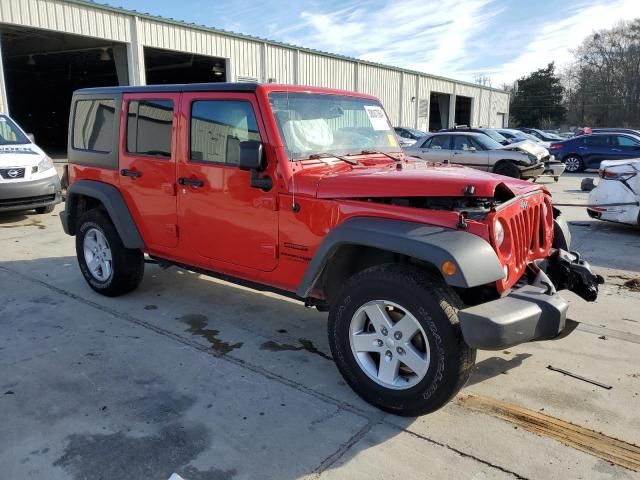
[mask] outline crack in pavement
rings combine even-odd
[[[335,399],[296,382],[227,354],[221,354],[207,346],[137,318],[124,312],[118,311],[36,278],[0,265],[0,270],[11,275],[15,275],[71,299],[96,309],[113,317],[141,327],[167,338],[221,360],[225,361],[306,394],[325,402],[337,406],[339,410],[343,410],[353,414],[367,421],[366,425],[353,435],[335,451],[324,459],[311,475],[318,477],[340,459],[355,445],[367,435],[376,424],[381,423],[400,432],[405,432],[424,441],[447,449],[472,460],[511,475],[520,480],[528,480],[527,478],[505,468],[462,451],[445,443],[440,442],[401,427],[385,420],[382,413],[378,414],[364,411],[357,407],[344,401]]]

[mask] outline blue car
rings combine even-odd
[[[549,152],[557,159],[565,163],[567,172],[577,172],[587,169],[598,169],[602,160],[619,160],[633,158],[640,158],[640,137],[628,134],[614,133],[595,133],[571,138],[567,140],[550,144]]]

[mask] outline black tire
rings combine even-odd
[[[456,312],[462,305],[461,300],[442,280],[418,268],[397,264],[384,264],[369,268],[355,275],[347,282],[331,305],[328,324],[330,348],[339,370],[352,389],[366,401],[388,412],[405,416],[412,416],[430,413],[445,405],[463,387],[471,372],[475,362],[476,351],[464,343]],[[381,299],[396,303],[409,311],[417,319],[426,335],[430,350],[430,361],[425,375],[419,382],[407,389],[397,390],[383,386],[371,379],[358,364],[350,345],[350,327],[353,316],[360,307],[368,302]]]
[[[494,169],[494,173],[505,176],[513,178],[520,179],[521,177],[521,173],[519,169],[516,165],[509,161],[501,161]]]
[[[53,212],[55,208],[55,205],[53,204],[42,207],[39,207],[35,209],[36,213],[39,214],[48,214]]]
[[[564,163],[566,167],[565,171],[569,173],[576,173],[580,172],[584,170],[584,163],[581,157],[577,155],[572,154],[567,156],[563,159],[563,163]]]
[[[102,295],[113,297],[129,293],[138,287],[142,280],[144,272],[144,255],[140,250],[125,248],[114,226],[106,213],[101,210],[95,209],[87,212],[80,218],[76,236],[76,252],[80,269],[85,279],[91,288]],[[97,279],[90,271],[87,265],[84,253],[84,241],[86,234],[92,229],[96,229],[102,233],[106,240],[111,253],[111,275],[104,282]]]

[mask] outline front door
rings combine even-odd
[[[613,150],[617,159],[623,159],[636,158],[640,157],[640,141],[630,136],[624,135],[616,135]]]
[[[488,154],[479,143],[474,141],[471,135],[453,135],[453,148],[452,163],[461,164],[470,167],[484,170],[488,170]]]
[[[436,135],[426,140],[422,146],[418,155],[424,159],[433,162],[444,162],[450,160],[452,153],[450,149],[450,135]]]
[[[275,187],[266,192],[250,186],[250,172],[238,169],[240,142],[251,140],[266,141],[266,135],[255,98],[251,93],[183,93],[182,102],[183,118],[185,122],[182,132],[184,143],[178,168],[179,226],[182,238],[199,255],[212,260],[217,265],[231,264],[263,271],[273,270],[277,264],[278,219]],[[275,158],[267,158],[267,174],[273,175]]]
[[[177,232],[177,207],[175,185],[176,166],[175,159],[176,131],[176,110],[179,105],[179,94],[175,93],[161,94],[135,94],[125,95],[123,102],[123,119],[121,123],[120,164],[120,184],[123,195],[134,218],[146,245],[151,248],[175,247],[178,241]]]

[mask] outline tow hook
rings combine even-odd
[[[592,272],[589,263],[582,259],[578,252],[570,252],[560,249],[554,249],[546,261],[547,264],[545,270],[547,276],[551,279],[557,290],[567,289],[573,292],[585,300],[590,302],[595,301],[598,295],[598,285],[605,283],[603,277]]]

